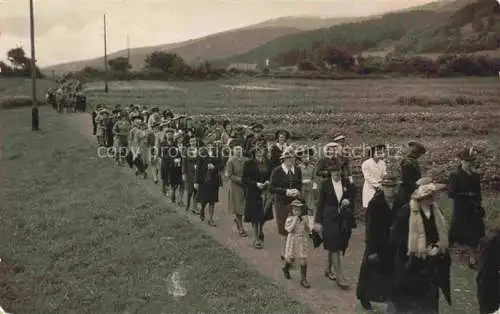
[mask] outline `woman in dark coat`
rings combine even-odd
[[[252,224],[255,238],[254,239],[254,244],[255,248],[260,249],[263,247],[264,236],[263,231],[263,226],[265,221],[273,219],[272,210],[266,210],[266,203],[270,202],[266,199],[270,199],[269,187],[270,171],[269,164],[264,155],[266,150],[263,148],[254,148],[251,153],[251,157],[245,163],[243,169],[243,175],[242,180],[244,185],[245,197],[245,202],[244,221]]]
[[[393,208],[392,208],[397,185],[396,178],[386,178],[381,183],[381,189],[377,191],[368,204],[365,223],[365,249],[360,270],[356,293],[357,297],[364,309],[368,310],[372,310],[371,301],[378,302],[385,302],[388,298],[390,292],[392,276],[394,264],[394,256],[392,247],[390,244],[390,231],[394,218]]]
[[[447,187],[444,185],[434,184],[430,178],[421,178],[417,183],[418,187],[412,195],[410,202],[398,211],[391,230],[391,243],[395,249],[395,268],[390,308],[389,313],[421,313],[438,314],[440,289],[443,293],[447,302],[451,305],[450,284],[450,272],[451,260],[449,252],[448,229],[445,219],[435,201],[435,193]]]
[[[315,215],[315,231],[322,234],[324,249],[328,251],[327,267],[325,271],[325,276],[332,280],[336,280],[338,286],[342,289],[348,289],[349,285],[343,274],[341,262],[341,252],[345,253],[351,236],[352,228],[356,227],[355,219],[353,215],[352,206],[355,194],[355,190],[351,184],[346,180],[341,180],[341,168],[338,162],[332,161],[328,167],[330,174],[330,178],[323,181],[320,187],[317,208]],[[332,265],[335,272],[336,273],[332,273]]]
[[[481,240],[479,260],[479,267],[476,280],[477,284],[477,295],[480,311],[481,314],[490,314],[500,309],[500,228],[498,228]]]
[[[300,168],[295,165],[295,154],[290,150],[286,150],[280,158],[282,162],[281,165],[273,169],[270,178],[270,191],[274,196],[274,200],[275,218],[278,231],[282,238],[282,251],[281,260],[284,262],[286,240],[288,233],[285,229],[285,221],[291,213],[290,202],[301,197],[302,183],[302,174]]]
[[[195,214],[199,214],[197,211],[197,192],[194,187],[196,176],[196,167],[198,156],[198,150],[201,145],[198,139],[194,136],[186,136],[186,141],[187,143],[185,148],[184,157],[182,161],[182,177],[186,191],[186,212],[190,210]],[[191,205],[194,207],[191,210]]]
[[[197,160],[196,169],[195,189],[198,191],[198,201],[201,205],[200,218],[203,222],[205,219],[205,211],[208,204],[209,217],[208,224],[214,227],[216,226],[214,219],[215,204],[219,201],[219,191],[222,181],[219,170],[220,166],[219,160],[214,156],[214,152],[205,147],[200,147],[199,156]]]
[[[459,250],[457,254],[469,256],[467,262],[470,268],[476,268],[476,263],[477,247],[481,238],[485,236],[485,227],[483,219],[485,214],[481,204],[481,193],[480,178],[471,165],[475,161],[473,149],[466,149],[460,155],[461,163],[456,172],[451,175],[448,189],[449,195],[453,200],[453,213],[450,230],[450,245],[456,244]]]
[[[164,131],[164,138],[160,140],[159,147],[161,161],[160,170],[160,175],[162,182],[162,191],[164,195],[167,195],[167,187],[174,187],[174,183],[171,182],[176,180],[174,175],[175,163],[174,159],[179,158],[175,156],[179,153],[177,151],[178,149],[174,140],[174,129],[170,128],[166,128]],[[175,193],[172,193],[172,197],[175,198]]]
[[[412,194],[417,187],[416,183],[421,177],[421,171],[418,159],[426,153],[426,149],[422,144],[411,140],[408,144],[409,148],[409,152],[406,157],[402,159],[401,164],[401,177],[400,179],[401,183],[399,187],[398,194],[396,201],[395,208],[398,209],[406,205],[410,200]]]

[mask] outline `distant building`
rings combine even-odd
[[[282,72],[298,72],[299,70],[299,69],[298,65],[293,65],[295,66],[283,66],[279,67],[279,71]]]
[[[259,66],[255,63],[251,64],[245,63],[231,63],[227,68],[227,70],[232,70],[249,71],[257,71],[257,66]]]

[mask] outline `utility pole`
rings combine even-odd
[[[108,81],[108,69],[107,50],[107,40],[106,21],[106,14],[104,14],[104,58],[105,76],[105,93],[107,93],[109,92]]]
[[[130,65],[130,49],[129,40],[129,36],[127,33],[127,60]]]
[[[33,0],[29,0],[30,8],[30,30],[31,52],[31,68],[32,90],[32,131],[39,131],[39,115],[37,99],[36,90],[36,74],[37,76],[36,70],[35,47],[35,38],[34,15],[34,7]]]

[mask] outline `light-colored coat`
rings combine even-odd
[[[384,161],[380,159],[377,163],[372,157],[361,164],[362,171],[364,178],[364,182],[362,194],[362,200],[363,208],[367,208],[370,201],[374,196],[376,191],[375,189],[379,187],[383,177],[387,175],[386,165]]]
[[[285,249],[285,259],[289,260],[298,258],[299,259],[303,259],[307,258],[308,252],[308,246],[310,245],[309,234],[313,228],[310,224],[310,220],[308,216],[303,216],[301,222],[297,216],[291,216],[286,219],[285,224],[285,229],[288,233],[286,240]]]
[[[244,214],[245,202],[244,186],[242,181],[244,166],[246,159],[244,157],[240,157],[232,156],[228,161],[226,167],[226,174],[230,182],[228,192],[228,200],[229,208],[233,214],[242,215]]]

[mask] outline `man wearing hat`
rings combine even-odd
[[[393,177],[388,177],[378,182],[379,186],[375,193],[369,202],[367,209],[365,221],[365,249],[360,270],[356,293],[358,299],[365,310],[372,310],[371,302],[384,302],[388,300],[390,293],[394,263],[394,256],[392,247],[390,244],[390,231],[394,218],[393,206],[395,194],[397,190],[397,178]]]
[[[374,195],[376,190],[380,188],[380,184],[383,178],[383,177],[387,175],[386,165],[383,159],[386,148],[387,147],[381,144],[371,148],[370,153],[370,158],[363,162],[361,166],[362,171],[364,179],[364,182],[362,194],[362,205],[365,212],[368,207],[368,204]]]
[[[251,133],[245,138],[244,147],[244,151],[246,156],[250,156],[249,155],[253,147],[267,147],[267,143],[266,141],[263,133],[264,127],[261,123],[255,123],[250,126]]]
[[[395,308],[389,313],[438,313],[439,297],[439,290],[441,290],[448,304],[451,304],[450,287],[450,274],[451,258],[449,252],[449,237],[447,223],[435,200],[438,192],[446,189],[446,185],[433,183],[431,178],[422,178],[417,181],[417,189],[412,193],[410,202],[399,210],[391,229],[391,241],[396,251],[394,281],[394,289],[392,294],[390,307]]]
[[[400,185],[397,198],[396,199],[396,208],[402,207],[408,203],[414,190],[417,188],[416,182],[421,178],[421,171],[418,159],[426,153],[426,149],[421,143],[414,141],[410,141],[408,144],[409,150],[408,154],[402,159],[400,169],[401,176],[400,181]]]
[[[485,213],[482,206],[481,187],[481,179],[479,175],[475,170],[476,154],[472,147],[463,150],[458,156],[461,161],[456,171],[450,176],[449,183],[449,195],[453,200],[453,212],[450,229],[450,239],[451,245],[455,244],[458,248],[459,257],[465,257],[469,267],[473,268],[477,267],[476,262],[477,249],[480,240],[485,234],[485,228],[484,219]]]
[[[270,151],[270,165],[273,169],[278,166],[280,165],[280,157],[283,152],[287,147],[287,142],[289,138],[289,132],[285,130],[278,130],[275,134],[275,138],[276,142],[272,144]]]
[[[282,252],[281,259],[284,261],[286,237],[288,233],[285,229],[285,221],[291,212],[290,203],[301,196],[302,184],[302,174],[300,168],[295,166],[295,157],[294,152],[289,149],[283,152],[281,156],[281,165],[272,170],[270,178],[270,183],[269,188],[271,193],[274,194],[274,200],[275,218],[279,234],[282,236]]]
[[[119,120],[115,123],[113,127],[115,154],[115,159],[118,164],[121,165],[126,154],[126,150],[128,146],[128,138],[131,128],[131,126],[125,113],[119,113],[118,118]]]

